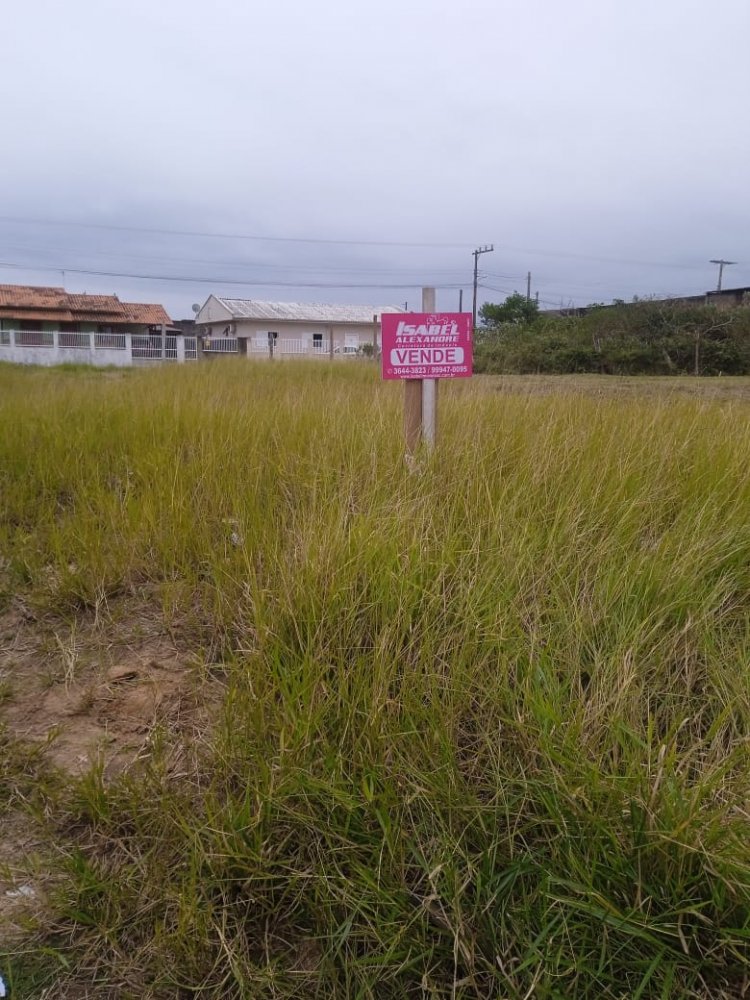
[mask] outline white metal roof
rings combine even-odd
[[[372,323],[374,314],[380,318],[382,313],[404,313],[404,308],[393,306],[337,305],[287,302],[270,302],[246,299],[216,298],[230,312],[233,318],[240,319],[334,323]]]

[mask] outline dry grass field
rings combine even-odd
[[[0,369],[0,972],[16,998],[637,998],[739,998],[750,994],[750,477],[750,379],[481,378],[440,387],[440,449],[411,473],[402,459],[400,385],[382,383],[369,363],[227,363],[137,371]]]

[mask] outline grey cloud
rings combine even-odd
[[[482,259],[490,299],[521,286],[529,268],[544,300],[582,302],[656,293],[701,292],[716,280],[708,259],[719,254],[741,262],[724,279],[730,284],[750,284],[746,184],[750,131],[744,125],[750,77],[746,52],[750,12],[745,0],[647,2],[470,0],[461,6],[442,0],[360,2],[283,0],[275,3],[121,0],[6,3],[0,99],[5,140],[0,168],[0,215],[170,229],[465,244],[453,249],[266,243],[0,223],[0,260],[29,266],[0,269],[0,280],[55,283],[63,279],[41,267],[67,266],[67,287],[161,301],[179,318],[211,291],[315,301],[417,301],[416,290],[303,286],[381,281],[445,284],[438,304],[455,308],[458,284],[471,286],[471,244],[494,240],[496,252]],[[265,281],[249,287],[75,274],[73,268],[142,274],[218,277]]]

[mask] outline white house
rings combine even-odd
[[[219,297],[211,294],[197,314],[196,322],[202,341],[204,355],[232,353],[260,358],[274,356],[355,356],[380,345],[380,318],[383,313],[403,313],[404,309],[395,306],[328,305],[262,301]]]
[[[171,320],[161,305],[121,302],[116,296],[67,293],[63,288],[13,285],[0,285],[0,360],[26,364],[53,365],[68,362],[122,366],[197,359],[197,340],[182,335],[172,328]]]

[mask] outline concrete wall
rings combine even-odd
[[[64,364],[88,364],[96,366],[130,366],[132,362],[130,351],[100,349],[95,351],[78,348],[0,347],[0,361],[5,361],[29,365],[53,366]]]
[[[0,360],[28,365],[53,366],[63,364],[87,364],[95,366],[111,366],[124,367],[132,365],[131,344],[131,334],[125,334],[126,345],[125,349],[90,348],[64,348],[59,346],[57,334],[54,330],[54,347],[18,346],[14,343],[8,344],[0,343]],[[14,336],[11,332],[10,339],[14,341]]]

